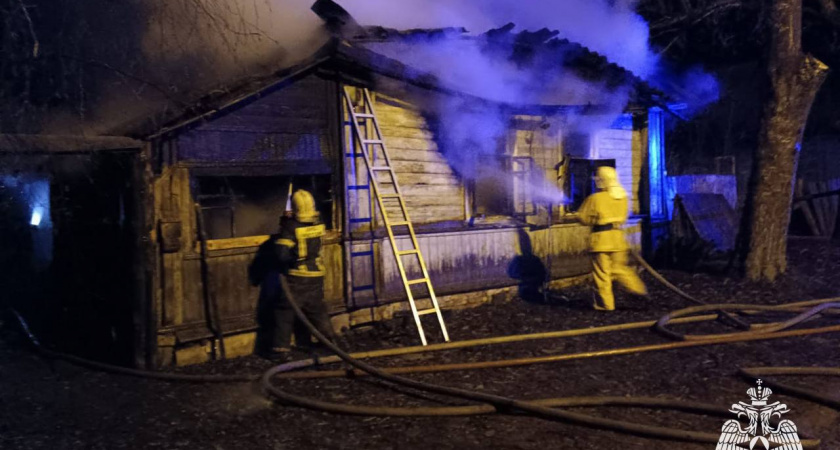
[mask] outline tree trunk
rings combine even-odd
[[[803,133],[813,101],[828,72],[828,67],[812,56],[802,54],[801,47],[802,0],[773,0],[772,23],[772,36],[768,67],[770,86],[763,113],[761,129],[754,164],[745,224],[748,231],[747,236],[746,274],[750,280],[772,281],[786,270],[786,254],[787,234],[790,218],[793,188]]]

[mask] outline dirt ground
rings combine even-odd
[[[276,404],[265,399],[256,384],[197,384],[156,381],[109,374],[43,359],[31,351],[9,317],[0,320],[0,449],[365,449],[615,449],[711,449],[714,445],[655,440],[514,414],[432,418],[401,418],[342,416]],[[618,356],[499,369],[410,375],[414,379],[525,399],[573,396],[649,396],[706,402],[725,408],[739,401],[749,401],[745,393],[752,383],[737,376],[738,366],[837,366],[840,358],[840,334],[823,335]],[[646,276],[652,298],[644,301],[618,296],[618,311],[600,314],[588,308],[590,293],[583,286],[555,293],[566,298],[549,304],[532,304],[518,300],[444,314],[454,340],[588,327],[652,319],[687,305]],[[713,302],[779,303],[840,295],[840,243],[794,238],[790,246],[790,273],[772,285],[758,285],[718,275],[665,271],[666,276],[690,294]],[[667,342],[665,338],[646,329],[575,338],[543,340],[474,348],[373,361],[379,365],[416,365],[550,355]],[[278,381],[278,385],[291,392],[333,402],[399,406],[465,404],[459,400],[434,398],[401,391],[366,378]],[[775,395],[771,398],[786,403],[792,411],[785,416],[796,423],[801,434],[822,439],[822,449],[840,449],[840,412],[797,397]],[[576,412],[718,434],[725,418],[637,408],[574,408]],[[416,344],[413,327],[402,318],[348,334],[351,351]],[[272,364],[253,356],[180,369],[188,373],[260,373]],[[794,377],[783,381],[822,392],[840,401],[840,378]],[[681,330],[693,332],[726,331],[722,326],[684,326]],[[830,323],[826,319],[803,326]]]

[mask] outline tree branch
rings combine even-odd
[[[157,84],[107,63],[105,62],[95,60],[79,58],[71,55],[59,55],[60,58],[71,60],[86,65],[94,66],[108,70],[126,79],[132,80],[143,86],[148,86],[163,95],[168,100],[181,107],[185,106],[185,103],[174,97],[169,93],[167,89]]]
[[[817,0],[818,3],[822,12],[823,17],[836,27],[840,28],[840,10],[834,2],[834,0]]]
[[[28,12],[27,7],[23,2],[23,0],[18,0],[19,3],[24,16],[28,24],[29,31],[31,36],[33,40],[33,57],[37,58],[39,54],[39,48],[40,46],[38,38],[35,31],[33,22]]]
[[[694,25],[708,18],[713,15],[732,9],[745,6],[742,0],[721,0],[710,5],[706,8],[701,10],[690,10],[681,16],[668,18],[651,24],[650,27],[651,32],[657,32],[660,34],[666,32],[679,25],[681,26],[685,24]]]

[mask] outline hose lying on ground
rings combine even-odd
[[[130,376],[170,381],[179,381],[213,383],[249,382],[258,380],[260,376],[242,375],[200,375],[165,373],[146,370],[129,368],[103,363],[48,349],[41,344],[19,312],[13,309],[12,312],[16,317],[28,339],[38,353],[50,358],[62,360],[86,367],[106,372]]]
[[[700,300],[686,293],[670,282],[660,273],[651,266],[641,255],[637,250],[631,248],[630,253],[637,261],[650,275],[664,286],[681,297],[693,303],[700,305],[707,305],[708,303]],[[750,328],[749,324],[729,313],[724,311],[717,311],[721,319],[729,323],[742,330],[747,330]]]
[[[529,334],[524,334],[459,341],[427,345],[385,349],[351,353],[352,358],[366,359],[422,353],[496,344],[597,334],[617,331],[649,328],[655,325],[656,321],[644,321],[598,327]],[[104,363],[49,349],[42,345],[19,312],[13,309],[11,311],[35,350],[46,357],[62,360],[75,364],[98,370],[122,375],[173,381],[221,383],[258,381],[261,375],[197,375],[168,373],[128,368]],[[322,356],[322,357],[298,360],[283,364],[281,372],[288,372],[325,364],[340,362],[339,356]],[[674,319],[671,323],[692,323],[717,320],[715,314]]]
[[[283,370],[282,365],[271,369],[262,376],[263,388],[278,399],[301,406],[337,413],[371,415],[397,415],[402,416],[425,415],[446,415],[472,413],[484,413],[491,409],[497,412],[526,412],[540,417],[569,422],[575,424],[650,437],[700,442],[717,443],[719,436],[715,434],[699,433],[660,427],[654,427],[553,409],[532,401],[524,401],[497,395],[421,382],[394,375],[391,371],[378,368],[353,358],[330,341],[311,324],[294,300],[285,277],[281,277],[281,288],[298,317],[316,338],[338,355],[343,361],[361,371],[392,383],[423,391],[455,397],[470,401],[485,403],[483,406],[402,408],[389,407],[348,405],[321,401],[289,394],[273,385],[272,378]],[[736,336],[692,342],[686,341],[669,343],[676,348],[725,342],[744,341],[810,334],[821,332],[840,331],[840,325],[812,330],[800,330],[774,333],[770,335],[756,335]],[[818,445],[818,441],[809,440],[803,442],[803,446],[809,448]],[[642,347],[635,347],[634,352]],[[544,357],[553,359],[558,357]]]
[[[656,325],[656,321],[639,322],[583,329],[531,334],[526,334],[451,342],[447,343],[379,350],[352,354],[353,358],[362,359],[389,356],[394,356],[459,348],[530,340],[577,336],[623,330],[645,328]],[[26,322],[18,311],[11,309],[30,341],[38,352],[50,358],[59,359],[98,370],[124,375],[172,381],[220,383],[235,382],[249,382],[259,379],[260,375],[199,375],[164,373],[130,368],[107,364],[48,349],[41,344],[31,331]],[[692,302],[705,305],[706,303],[696,299],[672,284],[648,264],[636,251],[632,251],[633,255],[648,272],[664,285],[682,297]],[[320,364],[339,362],[340,358],[332,356],[314,359],[305,359],[285,364],[283,372],[305,368]],[[713,320],[721,316],[715,315],[708,315],[674,319],[670,323],[686,323]]]
[[[807,319],[800,316],[800,320],[792,319],[788,321],[775,324],[764,324],[768,331],[760,327],[755,331],[716,335],[706,338],[702,336],[688,336],[668,331],[676,340],[687,340],[692,342],[673,342],[568,354],[490,361],[384,368],[384,371],[396,374],[423,373],[508,367],[611,356],[693,347],[800,336],[836,331],[840,325],[815,329],[782,331]],[[687,315],[678,311],[670,314],[656,322],[639,322],[586,329],[570,330],[558,332],[544,333],[553,337],[567,337],[601,333],[626,329],[645,328],[650,324],[669,323],[689,323],[715,320],[717,315],[708,315],[688,317],[674,317],[673,314]],[[348,376],[365,376],[366,372],[357,370],[349,372],[342,370],[307,372],[291,372],[301,367],[289,368],[279,365],[278,378],[330,378]],[[807,301],[772,307],[757,307],[753,305],[735,305],[753,310],[758,309],[776,311],[783,311],[824,304],[830,306],[813,308],[821,313],[827,312],[840,298],[828,299]],[[458,342],[427,346],[431,350],[441,350],[461,347]],[[715,310],[728,308],[733,305],[708,305],[700,308]],[[320,359],[322,364],[339,362],[340,358],[333,356]],[[463,341],[473,345],[486,344],[482,339],[474,341]],[[524,338],[539,337],[539,335],[519,335]],[[394,355],[375,354],[371,357]],[[809,318],[815,314],[806,314]]]
[[[652,437],[716,443],[717,435],[683,431],[642,425],[553,410],[546,406],[579,406],[584,405],[665,407],[707,412],[714,410],[716,406],[695,404],[673,400],[665,401],[640,398],[619,400],[601,397],[553,399],[522,401],[486,394],[456,389],[453,395],[466,399],[471,397],[486,404],[446,408],[396,408],[389,413],[400,415],[483,414],[499,411],[523,411],[545,417],[591,426]],[[124,368],[96,362],[49,350],[41,346],[21,316],[15,312],[27,335],[38,351],[47,356],[115,373],[172,381],[207,382],[252,382],[256,377],[241,375],[228,376],[171,374]],[[596,329],[570,330],[532,335],[511,336],[435,345],[435,346],[383,350],[351,355],[365,358],[422,352],[426,351],[514,341],[589,334],[648,327],[654,322],[640,322],[602,327]],[[697,341],[662,344],[662,348],[648,346],[609,350],[584,354],[550,356],[548,360],[537,358],[533,361],[515,360],[517,365],[528,363],[556,361],[589,357],[625,354],[634,352],[748,341],[812,334],[831,331],[838,331],[838,327],[825,327],[821,329],[782,332],[765,335],[733,336],[711,342]],[[285,393],[270,385],[271,374],[316,365],[316,360],[304,360],[281,365],[264,374],[263,379],[266,390],[279,398],[292,403],[335,412],[383,415],[382,407],[356,407],[317,401]],[[717,316],[707,316],[678,318],[671,321],[685,323],[712,320]],[[338,357],[319,358],[323,363],[337,361]],[[438,393],[454,392],[450,388],[439,387]],[[806,447],[814,446],[817,441],[805,441]],[[814,304],[828,300],[802,302],[798,304]],[[315,330],[314,334],[326,343],[326,339]],[[413,387],[421,389],[422,383]],[[344,352],[343,357],[351,357]]]
[[[302,406],[340,413],[378,415],[406,415],[410,416],[427,415],[469,415],[493,413],[499,411],[499,406],[490,404],[455,407],[408,408],[393,408],[350,406],[314,400],[286,393],[269,384],[265,387],[270,393],[283,400]],[[568,398],[530,400],[537,408],[584,406],[615,406],[677,409],[692,412],[716,415],[725,415],[726,411],[715,405],[693,402],[642,397],[572,397]],[[27,336],[38,352],[48,357],[65,360],[69,362],[96,369],[119,374],[170,381],[209,382],[249,382],[261,377],[242,376],[194,375],[161,373],[127,368],[101,363],[49,350],[43,347],[20,314],[13,311]],[[582,424],[596,423],[611,429],[628,429],[636,434],[685,440],[695,440],[700,439],[704,442],[714,442],[716,435],[673,430],[667,428],[628,424],[618,421],[596,418],[580,414],[556,412],[569,421],[580,419]],[[387,356],[400,353],[406,354],[405,350],[410,350],[414,353],[418,353],[429,348],[420,346],[411,348],[382,350],[360,354],[367,357]],[[292,370],[307,367],[315,364],[314,360],[302,360],[284,364],[271,370]],[[634,328],[648,327],[648,322],[632,324]],[[606,328],[622,329],[623,325],[618,325]],[[266,381],[272,376],[268,373],[262,377]],[[328,342],[324,336],[319,336],[324,342]],[[705,320],[715,319],[707,316]],[[508,341],[504,338],[494,338]],[[521,335],[526,338],[531,336]]]
[[[827,397],[822,393],[815,391],[796,387],[765,378],[767,376],[780,375],[785,376],[789,375],[810,376],[827,376],[840,377],[840,368],[816,367],[758,367],[754,368],[742,368],[738,370],[742,375],[753,379],[761,377],[766,385],[777,389],[782,392],[790,394],[832,407],[833,408],[840,410],[840,400]]]
[[[100,363],[44,349],[21,317],[15,312],[28,337],[39,351],[48,356],[87,366],[120,374],[174,381],[209,382],[234,382],[253,381],[253,376],[210,376],[160,373],[126,368]],[[553,411],[547,417],[569,421],[575,423],[637,434],[651,437],[708,442],[714,442],[717,435],[681,431],[672,429],[634,424],[567,412]],[[597,397],[583,398],[547,399],[528,401],[538,407],[555,406],[641,406],[659,408],[672,408],[709,413],[721,412],[714,406],[674,400],[667,401],[638,398],[620,399]],[[484,414],[507,409],[504,403],[498,405],[489,404],[447,408],[398,409],[390,412],[401,415]],[[268,391],[282,399],[297,404],[335,412],[351,413],[382,414],[383,410],[379,407],[365,411],[365,407],[350,407],[312,400],[283,393],[272,386]],[[544,333],[537,337],[557,337],[555,335],[577,335],[647,327],[650,322],[608,326],[593,330],[586,329]],[[392,349],[360,354],[366,357],[386,356],[390,354],[400,354],[415,353],[430,349],[423,347]],[[305,367],[315,363],[310,360],[293,362],[278,367],[288,370]],[[490,341],[508,342],[519,339],[527,340],[538,336],[522,335],[487,339]],[[714,316],[680,318],[675,320],[684,323],[712,320]],[[614,351],[604,351],[602,355],[621,354]],[[512,403],[508,406],[515,410],[517,403]],[[809,447],[815,442],[807,441],[805,447]],[[764,339],[764,337],[755,337],[748,340]],[[680,345],[697,343],[670,343]],[[444,347],[451,344],[441,344],[436,347]]]
[[[757,335],[765,335],[778,332],[795,326],[821,314],[828,310],[840,308],[839,297],[826,300],[816,300],[783,305],[770,306],[764,305],[738,304],[706,305],[681,309],[668,314],[657,321],[656,328],[660,333],[677,340],[700,340],[721,339],[732,336]],[[802,313],[789,320],[783,322],[753,325],[748,331],[723,334],[703,335],[688,335],[671,331],[666,326],[672,319],[707,311],[724,311],[726,310],[749,311],[780,311],[784,312],[795,311],[803,311]]]

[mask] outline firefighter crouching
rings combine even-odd
[[[319,331],[333,341],[336,337],[330,322],[326,305],[324,301],[324,283],[325,269],[320,256],[325,227],[320,221],[312,194],[304,190],[298,190],[292,197],[293,217],[282,221],[280,232],[274,241],[274,248],[281,270],[286,276],[291,294],[308,319],[312,322]],[[281,358],[290,351],[290,344],[295,322],[295,314],[285,295],[280,294],[274,307],[274,329],[272,335],[272,355]],[[304,346],[309,343],[297,343]]]
[[[628,246],[623,231],[620,227],[628,219],[628,200],[626,192],[619,182],[616,171],[613,167],[598,167],[595,180],[598,191],[586,198],[578,213],[578,218],[581,223],[592,226],[589,249],[593,267],[593,278],[597,293],[594,306],[595,310],[610,311],[615,309],[612,285],[613,280],[617,282],[629,292],[641,296],[647,295],[646,287],[635,271],[628,266]]]

